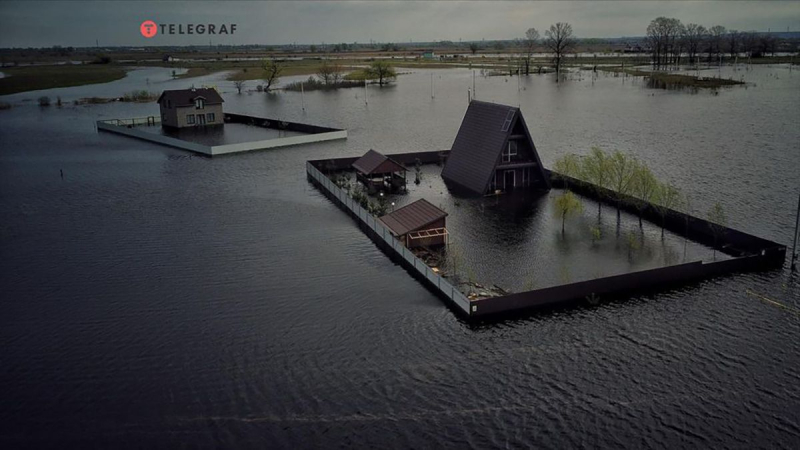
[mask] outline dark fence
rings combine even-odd
[[[432,271],[388,233],[386,229],[338,187],[325,175],[348,169],[357,157],[307,161],[307,171],[311,179],[330,198],[359,220],[361,228],[382,248],[391,254],[399,255],[401,261],[419,278],[423,279],[440,294],[452,301],[458,310],[472,317],[478,317],[531,308],[546,307],[584,300],[594,303],[632,292],[667,288],[690,282],[731,273],[779,267],[785,262],[786,246],[726,227],[719,227],[716,235],[708,221],[669,209],[665,209],[582,181],[547,171],[554,187],[568,188],[582,195],[635,214],[640,214],[646,220],[663,226],[675,233],[706,245],[713,246],[734,258],[710,262],[698,261],[545,288],[498,297],[470,300]],[[449,151],[431,151],[386,155],[410,167],[418,160],[423,164],[440,163],[446,159]]]
[[[731,273],[758,269],[762,267],[760,256],[750,256],[705,263],[699,261],[589,280],[507,295],[502,297],[473,300],[477,310],[472,316],[499,314],[522,309],[552,306],[572,302],[585,301],[590,304],[594,304],[629,293],[674,287],[691,282]]]

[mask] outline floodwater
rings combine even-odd
[[[160,124],[155,126],[139,126],[139,130],[156,134],[163,135],[209,146],[214,146],[250,142],[303,135],[304,133],[287,130],[276,129],[238,123],[229,123],[221,127],[195,127],[175,130],[162,128]]]
[[[389,153],[450,147],[466,107],[473,74],[466,70],[415,71],[388,88],[369,87],[366,105],[363,88],[305,94],[305,113],[298,93],[240,94],[221,76],[171,81],[168,69],[145,69],[111,83],[0,97],[15,107],[0,113],[0,344],[0,446],[139,448],[475,447],[794,448],[800,440],[799,281],[785,270],[727,276],[659,294],[483,324],[466,324],[440,300],[377,249],[342,211],[321,195],[305,178],[304,160],[359,155],[371,147]],[[520,104],[546,166],[566,151],[586,153],[592,145],[634,153],[665,179],[679,184],[692,200],[691,209],[701,216],[717,200],[725,207],[731,226],[787,245],[791,240],[800,169],[800,76],[783,65],[747,71],[748,86],[694,94],[650,89],[640,80],[608,75],[555,84],[551,74],[518,79],[476,76],[477,99]],[[95,130],[95,119],[148,116],[157,110],[155,104],[115,104],[38,108],[35,99],[42,95],[67,99],[190,86],[219,85],[228,111],[348,128],[348,140],[211,158]],[[437,85],[431,99],[431,73]]]

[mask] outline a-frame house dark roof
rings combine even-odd
[[[456,184],[476,194],[482,195],[486,193],[502,155],[503,150],[507,145],[514,129],[524,130],[524,137],[528,142],[532,151],[539,177],[543,188],[549,188],[549,180],[545,173],[529,131],[519,108],[498,104],[473,100],[469,105],[441,175],[445,180]]]
[[[351,165],[354,168],[363,175],[380,174],[399,172],[405,171],[406,169],[403,165],[393,159],[386,156],[371,149]]]

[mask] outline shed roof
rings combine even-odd
[[[405,171],[406,169],[402,164],[374,150],[371,149],[351,165],[361,173],[367,175],[375,173],[391,173],[401,171]]]
[[[205,101],[206,104],[220,104],[224,101],[217,91],[212,88],[191,88],[193,89],[170,90],[163,91],[157,102],[161,104],[162,100],[170,100],[176,107],[189,106],[193,106],[197,97],[202,97]]]
[[[402,207],[393,212],[378,218],[394,235],[399,236],[405,235],[409,232],[419,230],[449,215],[423,198],[412,203]]]
[[[469,105],[442,173],[442,178],[456,183],[478,194],[485,193],[507,141],[519,122],[526,138],[528,139],[536,161],[541,170],[541,163],[519,108],[498,104],[473,100]]]

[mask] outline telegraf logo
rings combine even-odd
[[[236,33],[237,24],[193,24],[195,23],[181,24],[167,23],[157,24],[151,20],[145,20],[140,26],[140,33],[146,38],[153,38],[157,33],[172,35],[232,35]]]

